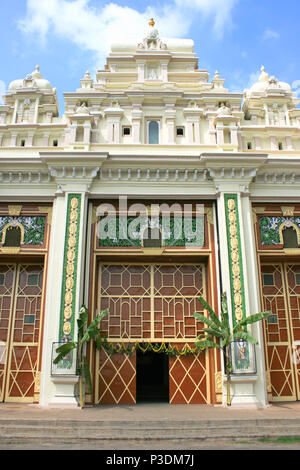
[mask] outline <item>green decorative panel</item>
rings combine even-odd
[[[228,253],[230,277],[232,307],[233,323],[234,324],[246,317],[245,302],[244,280],[240,231],[238,201],[237,194],[227,194],[224,196],[225,200],[225,205],[226,223],[227,235]]]
[[[100,247],[127,247],[131,246],[140,247],[144,244],[142,240],[144,231],[149,227],[155,228],[159,228],[162,235],[162,242],[163,246],[196,246],[200,247],[204,246],[205,241],[204,232],[204,217],[174,217],[166,218],[160,217],[155,219],[154,223],[149,223],[151,219],[144,217],[119,217],[115,218],[103,217],[98,222],[99,226],[98,235],[98,242]]]
[[[68,200],[66,226],[64,254],[63,273],[61,300],[60,323],[60,341],[67,342],[73,340],[74,333],[75,313],[76,286],[77,278],[78,252],[80,223],[81,207],[81,194],[68,194]]]
[[[2,234],[4,227],[8,224],[14,226],[18,224],[22,225],[24,228],[24,245],[43,245],[44,243],[46,217],[42,216],[25,216],[21,217],[1,216],[0,219],[0,240],[2,240]]]
[[[300,217],[294,217],[272,216],[263,216],[259,218],[259,225],[261,244],[262,246],[266,246],[277,245],[281,244],[279,230],[280,226],[283,224],[287,227],[291,226],[291,224],[295,224],[300,230]]]

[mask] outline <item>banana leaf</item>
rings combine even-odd
[[[75,342],[69,342],[59,346],[56,350],[56,351],[58,354],[56,358],[53,360],[54,364],[58,364],[63,358],[73,350],[76,349],[77,345]]]
[[[223,334],[222,330],[211,328],[204,328],[204,332],[208,333],[209,335],[214,336],[219,338],[223,338],[224,335]]]
[[[99,329],[98,327],[100,323],[107,314],[108,314],[109,310],[107,309],[97,315],[94,320],[90,323],[85,332],[82,338],[82,343],[87,342],[93,339],[99,335]]]
[[[257,344],[258,344],[258,340],[252,336],[247,332],[242,331],[238,331],[233,334],[233,337],[236,339],[241,339],[250,343]]]
[[[206,301],[203,297],[199,297],[199,301],[200,301],[204,308],[204,309],[208,310],[209,313],[211,318],[217,326],[221,327],[222,325],[221,321],[219,319],[211,307]]]
[[[214,321],[209,318],[204,316],[204,315],[197,312],[196,313],[195,311],[194,316],[197,320],[199,320],[210,327],[214,329],[218,330],[218,326],[216,325]]]
[[[79,316],[79,317],[77,321],[78,329],[78,337],[81,339],[84,333],[84,329],[87,323],[88,319],[88,311],[84,306],[80,309]]]
[[[255,323],[268,317],[268,316],[273,313],[270,311],[265,311],[267,312],[256,313],[258,314],[253,314],[247,317],[236,324],[233,329],[233,332],[236,332],[242,330],[244,326]]]
[[[220,345],[208,339],[207,340],[203,340],[196,342],[195,341],[195,346],[200,349],[215,348],[220,348]]]

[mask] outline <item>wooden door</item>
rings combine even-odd
[[[39,384],[40,340],[42,313],[43,269],[43,264],[24,264],[8,265],[1,264],[0,269],[0,332],[3,350],[0,373],[0,382],[1,400],[8,402],[36,402],[39,398]]]
[[[267,372],[269,377],[269,383],[270,401],[292,401],[300,399],[299,388],[299,365],[296,364],[293,348],[296,340],[300,340],[300,322],[299,311],[300,283],[297,285],[300,280],[300,274],[297,278],[297,271],[300,273],[300,265],[289,265],[285,263],[278,263],[274,264],[266,263],[261,267],[263,301],[265,310],[271,310],[272,314],[268,319],[264,321],[265,347]]]

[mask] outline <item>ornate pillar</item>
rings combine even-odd
[[[187,125],[187,144],[200,144],[200,118],[203,114],[203,110],[194,102],[190,102],[188,107],[183,110],[186,119]]]
[[[209,143],[213,145],[216,145],[216,129],[214,123],[214,116],[210,116],[208,119],[209,125],[209,137],[210,135]]]
[[[270,124],[269,113],[268,106],[265,102],[264,104],[265,118],[265,125],[268,127]]]
[[[258,272],[256,264],[256,249],[251,206],[249,195],[249,186],[258,169],[265,160],[266,156],[253,155],[251,164],[245,157],[227,154],[221,156],[205,154],[205,159],[209,172],[215,183],[218,193],[217,201],[219,222],[219,244],[220,252],[221,284],[223,289],[227,294],[230,321],[232,326],[251,314],[261,311],[259,290]],[[263,337],[260,323],[247,328],[258,339],[259,344],[256,348],[257,374],[250,376],[240,374],[231,377],[231,386],[232,406],[241,407],[262,407],[267,405],[263,344]]]
[[[238,127],[236,125],[232,125],[230,129],[231,137],[231,141],[232,145],[237,146],[238,146]]]
[[[34,119],[33,121],[35,125],[38,121],[38,113],[39,107],[40,97],[37,97],[35,101],[34,114]]]
[[[48,372],[43,375],[42,385],[44,401],[41,405],[66,406],[77,406],[77,400],[76,385],[79,378],[75,375],[68,375],[64,371],[55,377],[47,373],[51,370],[51,343],[77,341],[77,320],[79,311],[84,299],[84,274],[86,255],[86,232],[88,197],[90,188],[103,162],[107,156],[103,154],[96,154],[92,156],[82,154],[81,158],[87,160],[84,165],[73,160],[70,166],[69,161],[74,154],[66,152],[60,155],[43,152],[41,157],[48,167],[58,186],[53,213],[53,237],[50,244],[47,284],[47,292],[51,293],[46,302],[45,317],[44,343],[47,351],[43,358],[43,370]]]
[[[16,147],[17,145],[17,140],[18,134],[15,132],[14,131],[11,135],[11,142],[10,146],[12,147]]]
[[[142,139],[141,132],[141,125],[142,121],[143,113],[141,108],[143,99],[137,100],[138,101],[134,100],[132,102],[132,134],[133,144],[140,144]]]
[[[27,145],[28,147],[32,147],[33,146],[34,134],[33,132],[29,132],[28,135],[27,141]]]
[[[290,136],[286,136],[286,146],[288,151],[293,151],[294,149],[293,150],[292,137]]]
[[[116,102],[111,104],[111,107],[104,110],[105,116],[107,117],[108,135],[108,143],[113,143],[117,144],[120,143],[120,135],[121,119],[124,113],[123,109],[119,106],[118,102]]]
[[[12,124],[15,124],[17,121],[17,115],[19,107],[19,98],[16,98],[15,103],[13,115],[12,120]]]
[[[169,101],[170,100],[165,100],[165,115],[167,127],[167,139],[166,143],[171,144],[175,144],[175,123],[176,117],[175,100]]]
[[[261,136],[257,135],[255,136],[254,137],[255,145],[255,149],[258,150],[262,150],[261,141]]]
[[[138,82],[144,82],[145,80],[145,67],[146,61],[144,60],[138,60],[137,63],[138,78]]]
[[[89,144],[91,141],[91,122],[89,121],[84,124],[84,142],[85,144]]]
[[[163,82],[168,82],[168,65],[169,61],[162,61],[161,64],[161,78]]]
[[[223,146],[224,144],[224,139],[223,124],[218,123],[216,126],[217,146]]]

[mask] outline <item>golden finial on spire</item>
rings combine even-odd
[[[155,23],[153,19],[154,18],[150,18],[149,22],[149,26],[153,26],[154,28]]]

